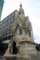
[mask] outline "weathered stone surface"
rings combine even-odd
[[[20,44],[19,53],[20,55],[25,57],[29,56],[28,57],[32,55],[36,55],[37,53],[36,49],[34,44],[32,44],[29,42],[23,42]]]
[[[12,50],[13,51],[14,49],[13,50],[14,46],[13,46],[13,43],[14,41],[16,42],[16,46],[18,48],[18,53],[17,54],[20,56],[20,59],[19,60],[22,59],[22,60],[25,60],[28,59],[28,60],[34,60],[36,58],[36,55],[37,55],[37,51],[36,51],[36,48],[35,48],[36,44],[35,45],[33,40],[32,27],[30,22],[28,16],[26,18],[25,15],[23,15],[24,14],[24,11],[22,12],[22,6],[20,7],[21,11],[19,10],[18,13],[16,14],[16,20],[14,21],[14,24],[12,25],[11,30],[13,34],[13,36],[9,44],[8,48],[9,47],[9,51],[10,51],[9,53],[10,53],[9,55],[12,55],[12,52],[10,50]],[[11,52],[11,53],[10,52]]]
[[[28,42],[26,41],[30,42],[29,41],[32,43],[33,43],[32,38],[31,38],[27,35],[16,35],[15,38],[16,43],[18,43],[18,44],[23,41],[24,42]]]

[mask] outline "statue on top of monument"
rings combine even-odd
[[[24,9],[22,8],[22,4],[20,4],[19,12],[19,16],[20,14],[24,15]]]

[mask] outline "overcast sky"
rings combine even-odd
[[[19,9],[20,1],[22,3],[24,11],[25,11],[25,15],[27,16],[28,15],[32,25],[33,30],[34,40],[36,43],[40,43],[40,0],[5,0],[3,10],[1,19],[3,19],[11,13],[16,9],[18,10]]]

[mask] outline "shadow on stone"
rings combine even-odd
[[[13,48],[13,54],[17,54],[18,53],[18,49],[16,45],[16,43],[17,42],[13,41],[13,46],[12,44]]]

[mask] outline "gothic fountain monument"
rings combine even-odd
[[[24,59],[26,59],[33,60],[33,59],[36,55],[37,52],[35,46],[36,46],[35,42],[34,44],[33,35],[31,23],[28,16],[25,16],[24,11],[22,7],[22,4],[20,4],[20,6],[19,10],[16,14],[16,19],[14,23],[13,23],[11,27],[11,32],[12,30],[13,35],[10,42],[8,46],[8,51],[7,56],[15,56],[20,57]]]

